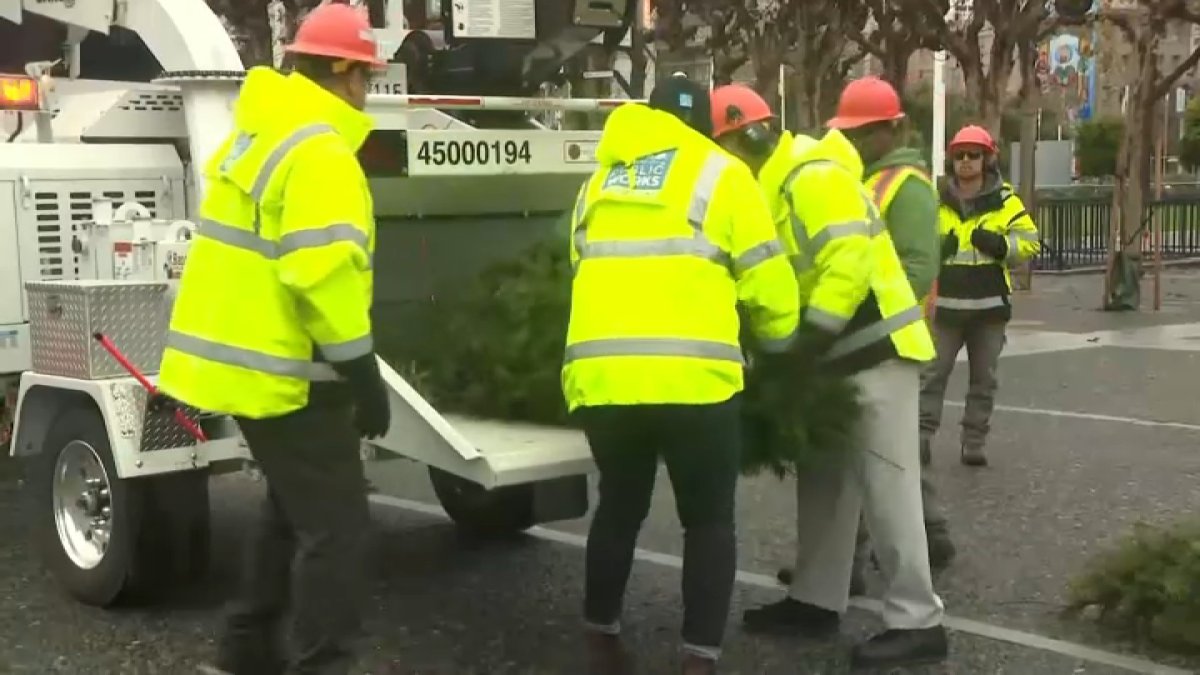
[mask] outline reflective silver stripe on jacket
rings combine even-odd
[[[317,248],[340,242],[348,242],[358,245],[368,257],[368,267],[373,266],[373,256],[368,252],[369,240],[366,233],[350,224],[339,223],[320,228],[314,228],[294,231],[287,234],[278,242],[271,241],[254,232],[210,219],[200,219],[196,234],[234,247],[254,252],[270,260],[277,260],[285,255],[308,248]]]
[[[912,324],[923,320],[921,307],[913,306],[901,312],[880,320],[855,331],[837,341],[824,356],[825,360],[835,359],[865,348],[875,343],[888,338],[895,332]]]
[[[793,169],[786,178],[781,189],[788,209],[790,225],[799,253],[791,255],[792,265],[797,274],[810,270],[815,263],[816,258],[824,247],[834,240],[852,236],[865,236],[871,239],[886,231],[886,225],[880,216],[877,207],[864,187],[860,185],[859,195],[867,214],[867,218],[828,224],[813,237],[809,237],[805,223],[794,210],[791,186],[803,168],[823,165],[845,170],[833,160],[819,159],[802,163]]]
[[[257,202],[261,202],[275,172],[290,152],[302,143],[312,137],[327,133],[335,133],[336,131],[332,126],[325,124],[315,124],[300,128],[287,137],[271,151],[259,171],[252,186],[250,195]]]
[[[1012,231],[1006,237],[1008,245],[1006,260],[1009,264],[1016,264],[1020,262],[1021,253],[1019,247],[1021,242],[1026,241],[1038,241],[1037,233],[1025,231]]]
[[[702,230],[720,177],[728,166],[728,159],[714,152],[707,157],[697,177],[687,212],[688,221],[693,229],[692,236],[625,241],[587,241],[587,210],[586,187],[577,200],[575,208],[576,227],[574,241],[580,261],[599,258],[629,258],[682,255],[702,258],[723,266],[743,272],[760,263],[782,253],[782,247],[775,241],[765,242],[744,252],[735,260],[731,260],[730,254],[711,242]]]
[[[935,301],[936,306],[940,308],[963,310],[978,310],[989,309],[997,307],[1002,307],[1006,305],[1003,297],[999,296],[994,296],[979,298],[963,298],[947,297],[942,295],[938,295]]]
[[[682,338],[609,338],[584,341],[566,346],[564,363],[570,363],[580,359],[604,357],[636,357],[645,356],[690,357],[743,363],[743,355],[739,346],[713,341]]]
[[[373,336],[369,334],[362,337],[339,343],[317,345],[321,353],[326,360],[337,362],[348,361],[364,356],[373,352]]]
[[[339,378],[331,364],[271,355],[248,349],[223,344],[172,330],[168,332],[165,343],[166,347],[197,357],[223,364],[283,377],[290,377],[311,381],[333,381]]]

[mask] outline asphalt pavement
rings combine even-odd
[[[992,466],[974,471],[957,463],[957,428],[966,368],[956,370],[931,470],[949,514],[960,557],[937,581],[950,617],[952,659],[943,666],[907,671],[917,673],[1043,675],[1200,672],[1200,662],[1117,641],[1085,623],[1061,617],[1067,583],[1092,555],[1128,531],[1134,522],[1166,523],[1200,513],[1200,411],[1194,393],[1200,372],[1200,274],[1185,270],[1166,273],[1164,311],[1114,315],[1094,310],[1100,299],[1099,277],[1036,277],[1033,292],[1018,296],[989,448]],[[399,498],[378,498],[374,507],[376,530],[370,564],[371,593],[360,674],[570,674],[583,673],[578,630],[587,519],[541,527],[514,541],[482,544],[460,538],[439,510],[421,467],[404,465]],[[17,466],[0,461],[0,673],[190,674],[211,652],[223,602],[231,591],[238,543],[263,488],[244,474],[213,479],[214,572],[209,583],[154,606],[108,611],[84,607],[64,596],[30,553]],[[831,643],[751,637],[739,629],[740,610],[782,595],[772,575],[794,556],[794,495],[791,484],[763,476],[743,481],[739,499],[739,579],[722,672],[752,674],[845,673],[847,646],[878,628],[868,598],[851,611],[840,639]],[[665,474],[643,533],[626,607],[625,625],[647,673],[673,673],[678,630],[681,539]]]

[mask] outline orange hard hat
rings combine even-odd
[[[891,84],[877,77],[869,76],[850,82],[842,92],[835,116],[826,123],[830,128],[842,130],[851,129],[878,122],[897,120],[905,117],[897,91]]]
[[[968,145],[973,145],[982,147],[992,153],[996,153],[998,149],[996,142],[987,130],[977,125],[967,125],[958,131],[949,144],[949,149],[953,150],[956,147]]]
[[[713,120],[713,137],[716,138],[728,133],[739,130],[751,124],[771,119],[774,115],[766,101],[755,90],[743,85],[731,84],[715,88],[711,94],[711,112]]]
[[[298,28],[294,42],[286,48],[287,52],[367,63],[374,67],[386,66],[387,62],[379,57],[376,40],[366,11],[346,4],[327,2],[311,11]]]

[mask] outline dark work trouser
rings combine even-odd
[[[961,445],[967,448],[983,449],[989,431],[997,383],[998,361],[1005,345],[1007,322],[1003,319],[985,315],[948,318],[936,314],[932,329],[937,351],[936,359],[927,365],[922,375],[922,388],[920,400],[920,429],[922,438],[932,438],[940,426],[947,383],[954,368],[957,356],[964,346],[968,349],[969,381],[962,421]]]
[[[230,611],[220,646],[219,666],[238,675],[268,675],[285,672],[279,634],[286,609],[294,613],[292,644],[295,653],[286,672],[295,675],[342,675],[349,672],[354,660],[351,643],[359,631],[361,590],[365,570],[363,556],[368,524],[368,507],[359,438],[349,405],[340,403],[312,406],[292,414],[265,420],[237,419],[251,453],[265,475],[268,490],[258,525],[251,533],[241,590]]]
[[[729,611],[736,567],[734,509],[741,440],[740,396],[714,405],[664,405],[604,406],[580,409],[577,416],[585,431],[600,473],[599,502],[589,531],[586,558],[585,619],[591,629],[612,633],[620,631],[619,619],[638,534],[649,509],[660,456],[664,461],[674,489],[678,515],[684,530],[684,554],[682,586],[684,613],[682,634],[685,651],[709,658],[718,658]]]

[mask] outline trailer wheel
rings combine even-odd
[[[40,452],[29,459],[27,484],[36,546],[51,573],[71,596],[88,605],[107,607],[131,600],[150,600],[156,591],[201,578],[208,567],[208,542],[207,475],[201,471],[134,479],[118,479],[103,417],[88,403],[65,407],[52,421]]]
[[[28,484],[37,547],[50,571],[72,596],[89,605],[110,606],[134,585],[137,530],[143,514],[143,496],[134,482],[118,479],[103,419],[91,406],[74,405],[65,408],[55,417],[47,432],[41,452],[30,458]]]
[[[475,483],[431,466],[429,472],[434,491],[440,503],[450,517],[461,530],[473,536],[494,537],[516,534],[530,528],[534,523],[534,486],[530,484],[501,487],[489,490]]]

